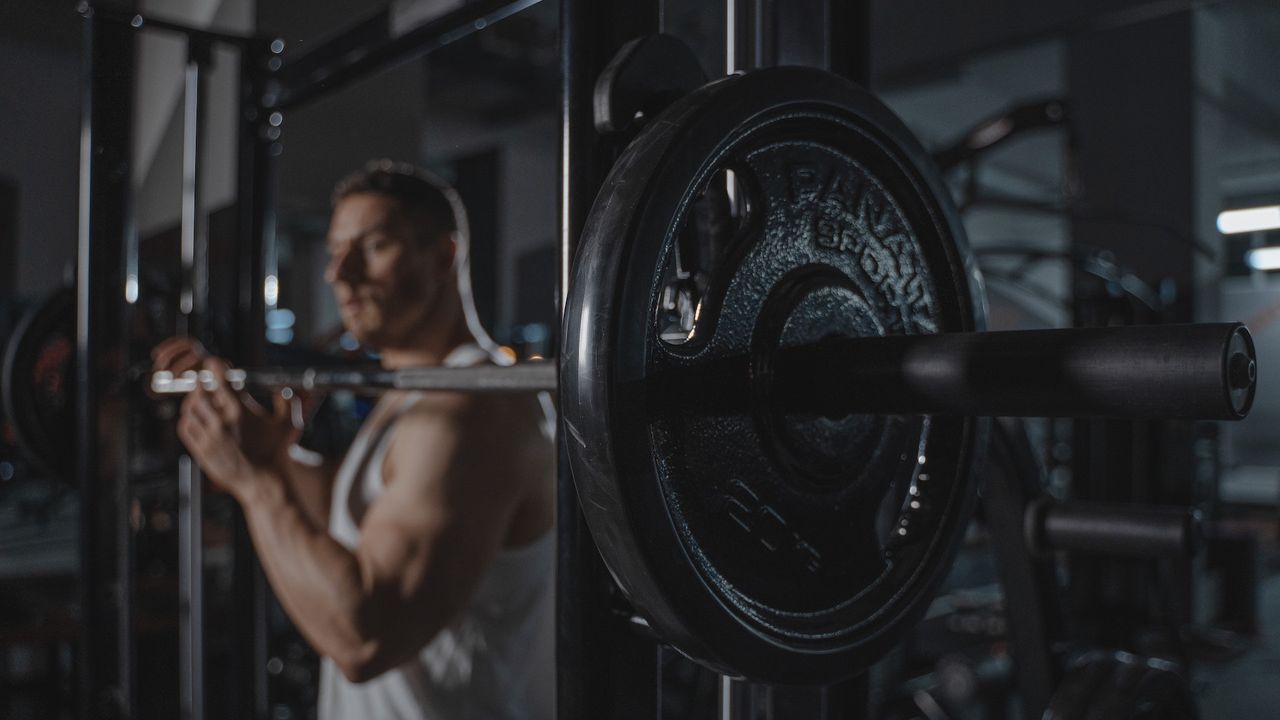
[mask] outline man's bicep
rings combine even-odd
[[[387,455],[386,490],[372,506],[363,524],[359,553],[365,578],[371,590],[394,594],[397,609],[421,618],[436,629],[451,620],[465,605],[500,546],[511,511],[509,499],[489,486],[495,457],[481,447],[483,439],[465,435],[455,417],[426,415],[403,419]]]

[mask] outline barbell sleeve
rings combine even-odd
[[[775,396],[793,408],[830,415],[857,413],[1046,417],[1179,418],[1238,420],[1248,414],[1256,386],[1256,358],[1250,334],[1241,323],[1220,323],[967,333],[863,338],[830,338],[816,344],[781,350],[771,364]]]
[[[1025,527],[1028,546],[1036,553],[1064,551],[1131,557],[1185,557],[1194,554],[1200,545],[1203,533],[1200,512],[1184,507],[1160,507],[1069,501],[1042,500],[1028,505],[1025,518]]]

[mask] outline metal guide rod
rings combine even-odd
[[[207,43],[190,38],[185,74],[182,163],[181,238],[180,256],[182,273],[179,316],[179,331],[201,337],[209,303],[209,267],[207,217],[205,213],[202,177],[204,156],[202,150],[208,69],[212,56]],[[203,690],[205,685],[203,655],[205,630],[203,600],[202,487],[201,471],[185,454],[179,461],[180,492],[179,515],[179,538],[180,612],[179,617],[180,717],[186,720],[202,720],[204,716]]]
[[[200,471],[190,457],[184,455],[179,460],[179,573],[180,595],[179,611],[180,625],[180,717],[194,719],[204,718],[204,616],[202,513],[202,485]]]

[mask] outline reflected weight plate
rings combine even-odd
[[[810,69],[774,68],[716,81],[683,98],[650,123],[619,159],[595,202],[580,244],[566,306],[561,357],[561,401],[571,467],[585,516],[606,563],[635,608],[665,641],[717,671],[768,683],[817,684],[848,677],[868,667],[919,614],[948,565],[975,503],[977,462],[986,427],[977,419],[906,416],[813,415],[796,410],[773,391],[773,360],[779,349],[841,335],[854,337],[982,330],[981,284],[958,218],[924,152],[899,120],[870,94],[833,75]]]
[[[31,309],[21,320],[6,344],[1,379],[0,396],[3,400],[3,410],[12,428],[16,442],[27,458],[42,474],[70,482],[74,469],[74,410],[73,387],[75,344],[75,291],[68,288],[57,291]]]

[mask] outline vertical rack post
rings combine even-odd
[[[266,261],[269,253],[274,254],[275,158],[279,156],[282,112],[266,110],[264,102],[271,80],[280,67],[284,43],[278,39],[256,39],[243,45],[240,58],[240,86],[236,207],[238,227],[236,256],[239,260],[236,276],[237,323],[230,347],[231,356],[248,365],[265,364],[265,323],[267,283]],[[233,592],[236,602],[231,610],[235,624],[244,628],[235,641],[236,673],[230,706],[236,717],[265,720],[270,710],[267,683],[267,614],[269,590],[255,554],[243,516],[237,513],[233,531]]]
[[[207,41],[188,36],[188,60],[184,76],[181,224],[180,229],[182,281],[179,314],[179,331],[200,338],[205,335],[209,296],[208,220],[203,206],[202,167],[202,144],[208,70],[212,61],[211,47]],[[181,717],[187,720],[202,720],[205,715],[204,695],[205,681],[204,668],[205,626],[203,576],[204,563],[202,529],[203,507],[203,484],[199,467],[184,454],[178,465],[179,587],[179,696]]]
[[[114,7],[113,3],[86,2],[80,7],[84,22],[84,51],[76,314],[75,417],[76,478],[80,489],[80,542],[81,648],[79,668],[79,717],[98,720],[134,717],[136,710],[136,660],[133,633],[133,541],[130,523],[130,491],[127,470],[129,404],[123,385],[114,381],[131,365],[127,341],[133,304],[127,301],[125,282],[127,245],[135,240],[131,186],[134,38],[130,27],[94,17],[96,7]]]
[[[567,459],[564,429],[560,427],[558,447],[556,619],[557,716],[563,720],[625,718],[654,720],[659,715],[661,690],[660,651],[658,644],[638,630],[592,539],[580,509]],[[563,310],[576,244],[596,194],[612,162],[622,148],[618,141],[607,141],[596,135],[592,113],[593,88],[600,71],[627,40],[659,30],[659,0],[560,0],[561,139],[559,201],[559,255],[558,314]]]

